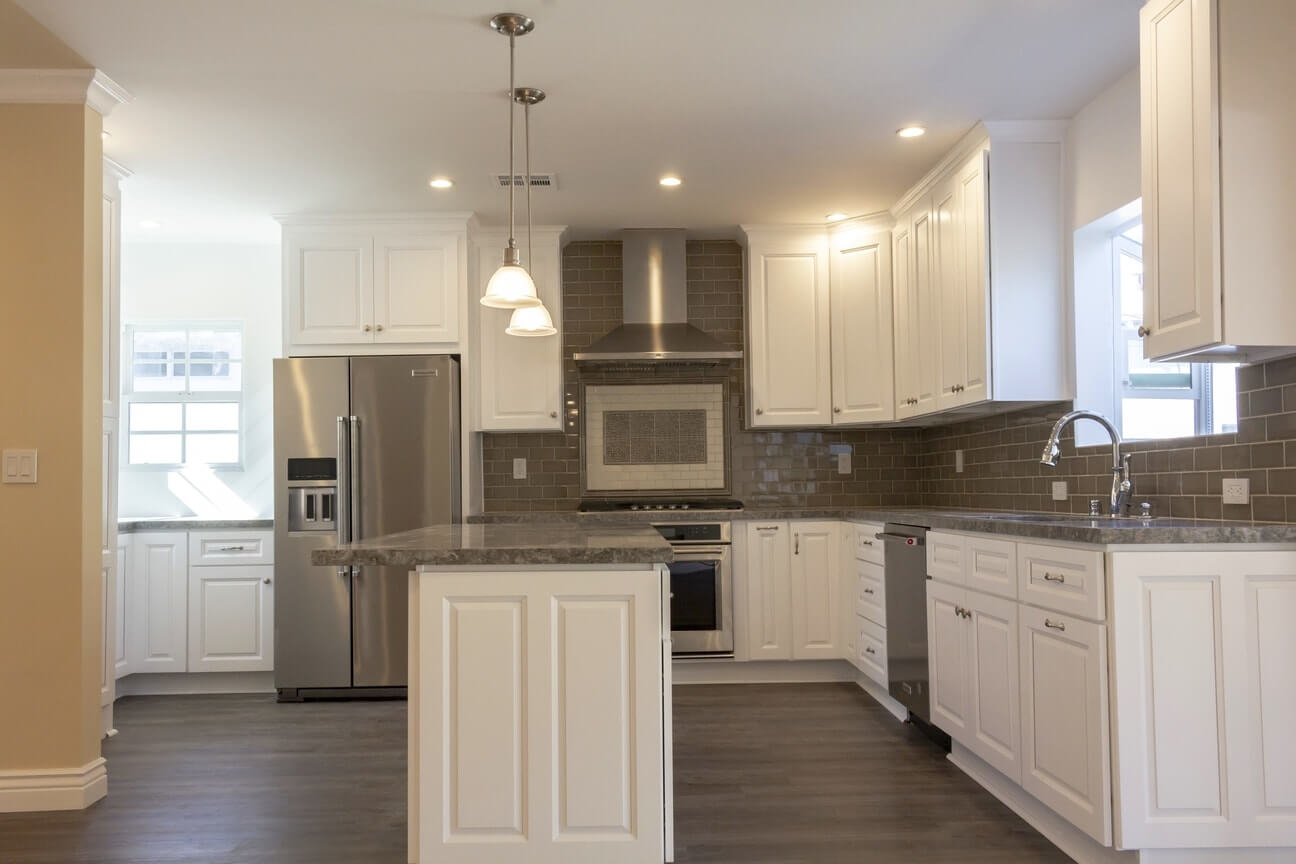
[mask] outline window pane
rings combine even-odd
[[[129,407],[128,432],[181,432],[181,413],[182,405],[178,403],[131,403]]]
[[[237,392],[241,390],[241,362],[210,356],[200,357],[198,352],[192,352],[190,362],[190,391],[195,392]]]
[[[177,464],[181,462],[181,436],[177,434],[130,434],[129,439],[129,464]]]
[[[1122,403],[1122,436],[1131,439],[1154,439],[1192,436],[1196,434],[1195,423],[1195,400],[1191,399],[1139,398],[1123,398]]]
[[[1191,365],[1184,363],[1152,362],[1143,359],[1143,341],[1136,331],[1122,330],[1126,342],[1129,386],[1134,387],[1174,388],[1189,389],[1192,385]]]
[[[135,330],[133,334],[131,363],[133,387],[136,391],[155,392],[161,391],[179,392],[184,390],[185,333],[181,330]]]
[[[1122,250],[1118,255],[1120,301],[1122,324],[1127,327],[1132,325],[1135,329],[1142,323],[1143,313],[1143,265],[1140,259]]]
[[[193,358],[218,356],[228,360],[241,360],[241,332],[233,329],[200,329],[190,330],[190,347]]]
[[[1141,222],[1123,232],[1123,236],[1142,246],[1143,241],[1143,226]]]
[[[186,404],[186,431],[239,431],[239,403],[194,402]]]
[[[204,463],[211,464],[234,463],[239,462],[239,437],[237,433],[198,433],[186,435],[186,460],[187,464]]]
[[[1238,425],[1237,396],[1237,364],[1214,364],[1212,371],[1212,392],[1210,396],[1212,411],[1212,434],[1236,432]]]

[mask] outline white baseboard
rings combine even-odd
[[[861,674],[857,676],[857,684],[885,709],[902,722],[907,721],[909,712],[906,707],[890,696],[888,692],[870,678]]]
[[[1296,860],[1296,848],[1290,847],[1275,848],[1153,849],[1140,850],[1139,864],[1290,864]]]
[[[1080,864],[1141,864],[1137,851],[1122,852],[1099,844],[1040,802],[1015,783],[955,741],[947,759],[998,799],[1067,855]]]
[[[0,813],[85,809],[105,796],[107,789],[106,761],[100,757],[78,768],[0,770]]]
[[[843,660],[795,661],[736,661],[729,659],[677,659],[672,664],[673,683],[678,685],[707,684],[794,683],[846,682],[856,680],[856,669]]]
[[[243,694],[275,692],[273,671],[260,672],[149,673],[139,673],[128,675],[116,681],[116,699],[125,696]]]

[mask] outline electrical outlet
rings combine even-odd
[[[961,449],[955,450],[955,469],[956,473],[963,473],[965,469],[964,451]]]
[[[37,451],[33,449],[13,450],[6,449],[0,455],[3,466],[3,472],[0,478],[4,484],[35,484],[37,480]]]
[[[837,460],[837,473],[844,475],[848,475],[852,473],[852,456],[850,452],[838,453]]]
[[[1052,501],[1066,501],[1068,498],[1068,487],[1066,481],[1052,481]]]
[[[523,480],[527,478],[527,462],[526,458],[515,458],[513,461],[513,479],[518,480]]]
[[[1244,505],[1249,503],[1249,478],[1223,478],[1222,483],[1222,504],[1237,504]]]

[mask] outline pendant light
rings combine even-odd
[[[544,91],[536,88],[520,87],[513,90],[513,101],[524,105],[524,173],[526,193],[527,227],[527,264],[533,261],[531,186],[529,131],[529,115],[531,107],[546,98]],[[551,316],[541,301],[537,306],[522,307],[514,310],[506,330],[507,334],[517,336],[547,336],[557,334]]]
[[[532,277],[521,264],[520,254],[514,236],[515,215],[514,204],[514,161],[514,58],[516,38],[534,30],[534,20],[518,13],[501,13],[491,18],[490,27],[509,38],[509,88],[508,92],[509,124],[509,238],[503,253],[503,263],[490,278],[484,295],[480,301],[482,305],[493,308],[512,309],[541,305]]]

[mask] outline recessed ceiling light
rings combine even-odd
[[[923,126],[917,125],[909,125],[898,129],[896,134],[902,138],[915,138],[924,135],[926,130]]]
[[[139,221],[139,228],[151,230],[160,228],[162,223],[156,220],[147,219]]]
[[[671,188],[681,186],[682,181],[679,177],[672,175],[667,175],[660,178],[659,183],[661,186]]]
[[[437,177],[430,180],[429,183],[430,187],[437,189],[450,189],[454,184],[451,179],[444,177]]]
[[[827,221],[832,222],[840,221],[848,218],[846,214],[839,212],[834,212],[826,216]]]
[[[111,137],[111,133],[106,130],[101,130],[101,139],[106,141]]]

